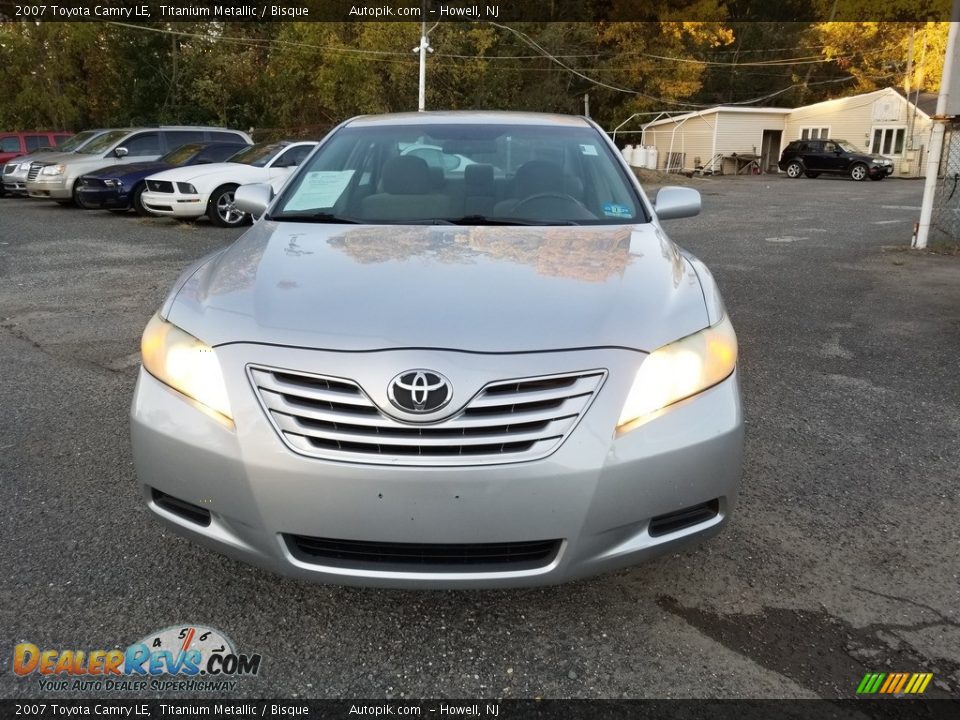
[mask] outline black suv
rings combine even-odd
[[[823,173],[850,175],[853,180],[862,181],[868,177],[872,180],[879,181],[893,173],[893,161],[882,156],[862,152],[846,141],[827,139],[801,139],[789,143],[783,152],[778,165],[790,178],[799,178],[802,174],[812,179]]]

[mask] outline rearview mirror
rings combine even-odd
[[[657,194],[655,204],[656,215],[659,220],[673,219],[696,216],[701,211],[701,197],[698,191],[688,188],[673,186],[668,186],[660,189]]]
[[[238,186],[234,194],[234,208],[255,218],[259,217],[263,214],[273,198],[273,187],[267,183],[255,183]]]
[[[121,146],[114,149],[114,155],[118,158],[123,158],[127,156],[129,152],[127,148]]]

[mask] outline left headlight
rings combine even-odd
[[[645,358],[638,371],[626,400],[617,425],[620,431],[634,421],[660,409],[701,392],[723,381],[734,371],[737,361],[738,349],[736,336],[728,317],[724,318],[715,325],[657,349]]]
[[[65,170],[65,165],[61,164],[57,164],[55,165],[51,165],[45,166],[41,169],[40,174],[48,176],[58,175],[62,175]]]
[[[177,188],[181,193],[186,194],[198,194],[196,188],[192,184],[188,183],[180,182],[176,183]]]
[[[213,348],[155,314],[149,322],[144,332],[141,343],[142,362],[145,369],[157,379],[227,418],[233,419],[220,366]]]

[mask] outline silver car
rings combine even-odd
[[[354,118],[330,133],[274,198],[270,185],[240,186],[235,205],[260,219],[238,241],[188,267],[146,327],[132,413],[133,451],[144,500],[153,514],[184,536],[241,560],[284,574],[338,584],[436,588],[497,587],[556,583],[628,566],[716,534],[733,512],[741,470],[743,423],[737,368],[737,341],[713,277],[702,263],[670,242],[660,222],[699,213],[700,195],[689,188],[662,188],[652,205],[604,131],[585,118],[522,113],[438,112]],[[472,161],[456,174],[401,151],[417,142]]]

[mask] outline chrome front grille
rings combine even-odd
[[[155,192],[168,193],[173,193],[173,183],[169,181],[147,180],[146,183],[148,189]]]
[[[30,166],[28,173],[28,180],[35,180],[38,176],[41,169],[44,165],[38,162],[33,162]]]
[[[475,465],[517,462],[542,458],[556,450],[574,428],[594,398],[607,373],[601,370],[497,381],[487,384],[452,416],[438,422],[413,423],[396,420],[380,410],[357,383],[350,380],[249,365],[250,380],[269,419],[287,447],[298,453],[328,460],[391,465],[438,466]]]

